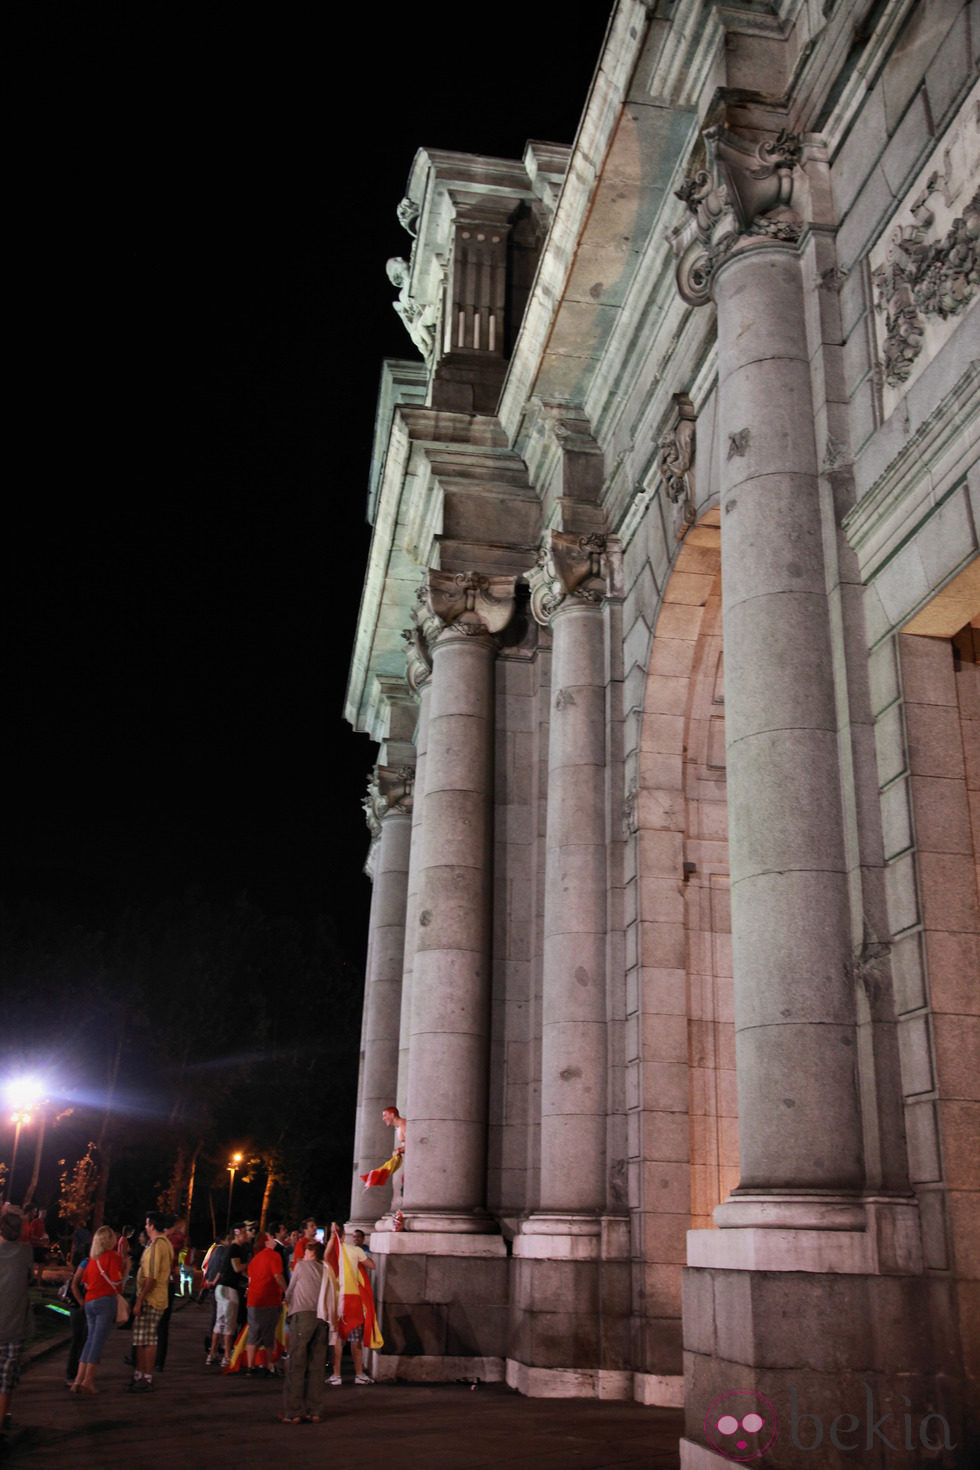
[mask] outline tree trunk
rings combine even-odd
[[[266,1220],[272,1187],[275,1180],[275,1174],[273,1169],[270,1165],[267,1175],[261,1207],[259,1226],[259,1230],[265,1230],[266,1226]]]
[[[203,1144],[203,1139],[199,1139],[196,1145],[191,1158],[187,1190],[186,1207],[186,1212],[188,1223],[188,1236],[190,1232],[190,1228],[197,1160]]]
[[[38,1125],[33,1169],[29,1184],[23,1200],[23,1207],[26,1208],[31,1202],[38,1182],[46,1122],[46,1116],[42,1107],[38,1112]]]

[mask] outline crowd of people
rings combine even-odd
[[[126,1359],[133,1371],[126,1388],[134,1394],[148,1394],[165,1365],[174,1298],[189,1294],[211,1309],[203,1364],[230,1373],[284,1377],[281,1423],[322,1422],[328,1389],[340,1386],[343,1345],[349,1343],[357,1386],[374,1382],[364,1370],[363,1347],[381,1347],[370,1280],[375,1265],[360,1229],[347,1238],[344,1227],[335,1223],[325,1232],[312,1217],[292,1231],[281,1221],[262,1231],[254,1221],[241,1221],[217,1238],[199,1260],[187,1237],[187,1220],[149,1212],[143,1229],[99,1227],[93,1235],[79,1226],[72,1239],[71,1274],[63,1289],[72,1325],[65,1380],[72,1394],[98,1395],[97,1372],[113,1328],[130,1325],[132,1348]],[[0,1411],[6,1416],[19,1373],[19,1360],[30,1322],[29,1288],[34,1276],[34,1248],[28,1219],[9,1203],[0,1213]]]
[[[134,1369],[126,1389],[135,1394],[149,1393],[166,1361],[174,1297],[195,1294],[212,1309],[203,1363],[227,1373],[242,1371],[253,1376],[284,1376],[283,1424],[322,1421],[327,1387],[340,1387],[343,1348],[349,1344],[357,1386],[374,1382],[364,1370],[364,1350],[382,1347],[370,1278],[375,1266],[363,1232],[332,1223],[327,1234],[311,1216],[296,1230],[279,1220],[265,1230],[254,1221],[243,1220],[213,1241],[199,1263],[187,1234],[188,1219],[148,1212],[142,1231],[126,1224],[119,1232],[102,1223],[93,1234],[82,1224],[75,1226],[70,1249],[71,1274],[61,1291],[73,1319],[65,1382],[76,1396],[98,1395],[97,1370],[113,1327],[130,1326],[133,1346],[125,1361]],[[48,1240],[43,1210],[26,1213],[8,1202],[0,1209],[0,1423],[6,1424],[30,1322],[29,1290],[47,1256]],[[362,1177],[367,1187],[393,1179],[394,1229],[400,1230],[406,1121],[393,1104],[382,1111],[383,1122],[394,1131],[394,1152],[386,1164]]]

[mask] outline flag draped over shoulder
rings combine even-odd
[[[284,1303],[277,1322],[274,1346],[270,1357],[263,1346],[258,1349],[255,1356],[255,1367],[268,1367],[277,1362],[284,1352],[286,1344],[286,1309]],[[231,1353],[229,1366],[222,1370],[225,1376],[243,1371],[248,1366],[245,1352],[248,1330],[247,1326],[240,1331]]]
[[[383,1164],[377,1168],[371,1170],[367,1173],[359,1175],[366,1188],[383,1185],[391,1178],[401,1165],[402,1161],[402,1155],[396,1153]]]
[[[366,1271],[352,1255],[342,1241],[333,1236],[329,1243],[324,1262],[330,1274],[331,1315],[342,1338],[346,1340],[353,1329],[363,1324],[363,1344],[365,1348],[380,1349],[383,1345],[383,1338],[377,1323],[373,1295]]]

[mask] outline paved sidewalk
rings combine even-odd
[[[174,1316],[166,1372],[154,1378],[154,1393],[136,1398],[125,1391],[130,1370],[121,1363],[130,1339],[122,1331],[112,1335],[100,1368],[101,1393],[93,1399],[70,1395],[64,1385],[65,1348],[38,1358],[27,1368],[14,1399],[14,1425],[1,1465],[39,1470],[105,1470],[105,1465],[122,1465],[128,1470],[159,1470],[160,1465],[179,1464],[195,1470],[248,1470],[255,1466],[286,1464],[293,1470],[322,1470],[326,1462],[352,1470],[569,1470],[678,1470],[682,1413],[650,1409],[632,1403],[526,1399],[501,1386],[352,1386],[330,1390],[327,1423],[286,1427],[275,1420],[281,1409],[281,1381],[226,1377],[204,1367],[202,1343],[207,1323],[206,1311],[190,1305]]]

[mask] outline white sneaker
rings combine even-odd
[[[334,1375],[329,1378],[328,1382],[330,1386],[342,1386],[342,1378],[338,1375]]]
[[[363,1374],[355,1375],[354,1383],[358,1385],[366,1385],[373,1384],[374,1380],[369,1376]]]

